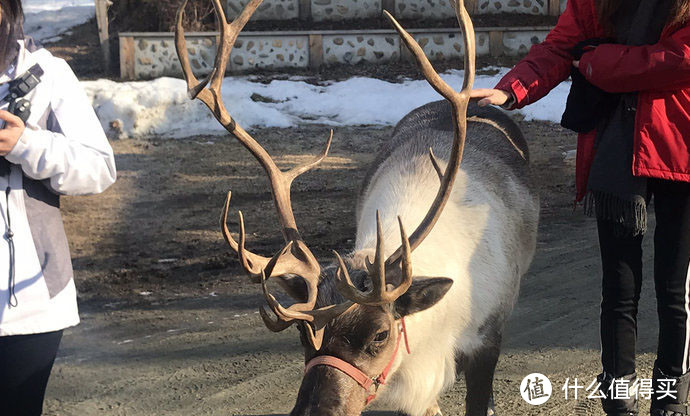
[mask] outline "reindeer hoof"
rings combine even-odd
[[[493,394],[492,394],[489,399],[489,402],[487,408],[487,416],[496,416],[495,405]]]
[[[434,404],[433,406],[426,410],[428,411],[425,412],[425,416],[443,416],[443,415],[438,404]]]

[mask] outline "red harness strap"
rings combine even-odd
[[[374,378],[368,376],[358,368],[347,362],[337,357],[325,355],[315,357],[306,364],[305,370],[305,374],[312,368],[319,365],[326,365],[337,369],[349,376],[368,392],[369,392],[372,386],[376,386],[374,390],[367,398],[366,402],[367,406],[375,397],[379,386],[384,385],[397,355],[400,345],[401,338],[404,336],[407,353],[410,354],[410,350],[407,335],[404,318],[402,318],[400,332],[402,336],[398,337],[395,349],[391,359],[381,374]]]

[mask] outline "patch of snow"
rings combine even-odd
[[[25,14],[25,19],[24,30],[26,35],[30,36],[39,41],[46,42],[58,40],[61,36],[69,32],[72,27],[85,23],[95,16],[95,5],[93,0],[23,0],[23,7]]]
[[[23,9],[25,13],[34,13],[48,10],[49,11],[57,11],[66,7],[82,6],[80,7],[89,6],[94,7],[94,0],[23,0],[22,3]]]
[[[223,100],[231,115],[245,128],[272,127],[286,128],[302,124],[323,124],[333,126],[372,125],[393,126],[407,113],[424,104],[442,98],[423,80],[407,80],[401,83],[393,83],[373,78],[355,77],[347,80],[313,85],[299,79],[275,80],[267,84],[253,81],[250,77],[230,77],[223,81]],[[82,83],[106,131],[117,125],[116,137],[151,137],[179,138],[200,135],[226,134],[224,129],[201,102],[189,100],[184,80],[169,78],[160,78],[152,81],[130,82],[116,82],[108,80],[87,81]],[[570,83],[566,82],[555,88],[546,98],[513,113],[521,114],[527,121],[536,120],[559,122],[564,109]],[[499,68],[496,75],[477,75],[475,88],[492,88],[506,72],[508,68]],[[463,71],[451,70],[441,75],[449,84],[459,89],[463,81]],[[251,96],[263,98],[255,101]]]

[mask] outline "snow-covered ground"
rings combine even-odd
[[[95,16],[95,5],[94,0],[24,0],[22,2],[26,18],[24,28],[26,34],[42,42],[52,41],[57,39],[62,35],[66,33],[74,26],[85,23],[90,19]]]
[[[306,123],[319,123],[333,126],[358,125],[393,125],[412,109],[441,98],[424,80],[409,80],[402,83],[392,83],[376,79],[357,77],[343,81],[326,83],[318,86],[307,83],[295,77],[288,80],[276,80],[266,84],[253,81],[251,77],[230,77],[223,82],[223,99],[230,112],[244,128],[261,127],[288,127]],[[89,81],[82,83],[93,103],[94,107],[106,130],[115,122],[122,128],[121,137],[141,137],[154,136],[177,138],[200,134],[221,134],[225,132],[202,103],[188,100],[185,81],[171,78],[162,78],[144,82],[116,82],[107,80]],[[542,100],[519,111],[528,120],[541,120],[560,122],[570,84],[563,83]],[[507,68],[500,68],[495,76],[478,75],[475,88],[490,88],[507,72]],[[462,85],[463,71],[452,70],[442,75],[445,80],[458,88]]]

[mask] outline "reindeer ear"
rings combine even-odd
[[[408,291],[397,299],[394,304],[395,313],[400,317],[404,317],[427,309],[434,305],[443,298],[453,284],[453,280],[448,278],[420,278],[414,280]]]

